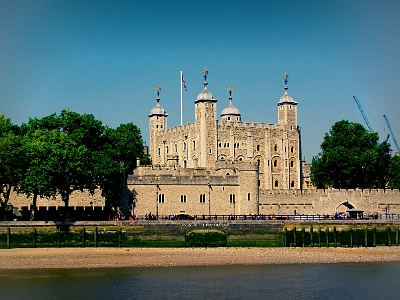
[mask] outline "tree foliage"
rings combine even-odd
[[[368,131],[360,124],[342,120],[334,124],[328,133],[325,134],[324,140],[321,145],[322,152],[317,156],[313,157],[311,169],[311,178],[313,185],[319,188],[331,187],[342,189],[367,188],[384,188],[390,160],[389,149],[389,145],[386,141],[380,144],[378,142],[379,137],[377,133],[372,133]]]
[[[390,165],[389,166],[387,180],[390,187],[393,188],[400,189],[400,157],[398,156],[393,156],[390,161]]]
[[[123,194],[124,182],[127,170],[131,171],[136,165],[136,159],[143,159],[143,143],[139,128],[132,123],[122,124],[114,130],[105,126],[91,114],[81,114],[65,109],[58,115],[54,114],[41,118],[30,118],[27,123],[17,126],[13,125],[10,120],[0,114],[0,184],[3,196],[2,205],[6,203],[12,189],[33,197],[33,207],[36,207],[37,196],[46,197],[53,197],[60,194],[66,206],[68,206],[69,196],[75,190],[86,190],[93,193],[96,188],[101,188],[102,194],[106,200],[106,205],[115,205],[119,197]]]

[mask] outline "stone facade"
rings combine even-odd
[[[331,214],[337,211],[345,211],[352,207],[362,210],[367,214],[381,213],[385,212],[400,213],[400,195],[398,190],[359,190],[349,191],[327,190],[317,190],[312,187],[310,180],[310,164],[306,164],[301,156],[300,128],[297,123],[297,104],[288,93],[288,88],[285,84],[284,94],[278,102],[278,124],[266,123],[242,122],[240,112],[232,103],[232,96],[230,92],[229,105],[223,109],[218,120],[217,115],[217,101],[207,89],[207,82],[204,82],[204,88],[194,101],[195,109],[195,122],[170,129],[166,126],[168,115],[161,106],[159,96],[156,105],[149,113],[151,166],[139,166],[128,179],[128,188],[132,193],[131,201],[125,204],[125,211],[133,204],[136,215],[154,214],[162,216],[183,213],[193,215],[230,215],[271,214],[292,215],[297,213],[314,215]]]

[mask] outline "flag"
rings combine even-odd
[[[185,90],[186,92],[187,90],[187,89],[183,75],[182,73],[182,80],[183,86]]]

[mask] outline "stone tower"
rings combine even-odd
[[[217,129],[217,113],[216,104],[218,100],[214,98],[212,94],[207,89],[207,78],[208,72],[205,68],[204,73],[204,88],[195,101],[195,117],[196,131],[198,145],[192,145],[198,149],[197,153],[199,154],[198,162],[196,163],[196,167],[211,168],[217,159],[217,153],[216,149],[217,145],[217,135],[216,137]]]
[[[297,103],[288,93],[288,85],[287,85],[289,76],[286,72],[284,76],[285,87],[284,88],[285,92],[278,103],[278,124],[282,126],[283,134],[280,146],[280,167],[282,171],[281,178],[280,177],[281,184],[280,188],[287,189],[300,189],[301,181],[300,175],[301,171],[300,160],[300,138],[299,128],[297,125]]]
[[[280,99],[278,103],[278,124],[287,125],[291,126],[295,128],[297,127],[297,105],[298,103],[292,99],[292,98],[288,93],[288,84],[287,86],[289,76],[286,72],[285,75],[285,81],[284,79],[285,85],[284,90],[285,90],[284,94]]]
[[[161,106],[159,102],[160,102],[160,96],[161,88],[157,86],[157,99],[156,97],[157,102],[156,106],[152,109],[149,115],[150,149],[150,154],[153,161],[153,165],[160,165],[165,164],[166,160],[166,156],[165,149],[159,146],[163,144],[162,137],[162,133],[167,130],[167,118],[168,114],[165,111]]]

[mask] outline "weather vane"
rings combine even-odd
[[[234,89],[231,84],[230,87],[227,89],[229,89],[229,93],[230,97],[231,97]]]
[[[156,92],[157,96],[157,100],[159,100],[159,98],[161,91],[161,87],[158,86],[154,89],[158,92]]]
[[[207,81],[207,78],[208,72],[206,68],[204,68],[204,76],[203,76],[205,81]]]
[[[288,81],[289,76],[287,72],[285,72],[284,77],[286,79],[283,80],[286,86],[287,86],[287,84],[289,80]]]

